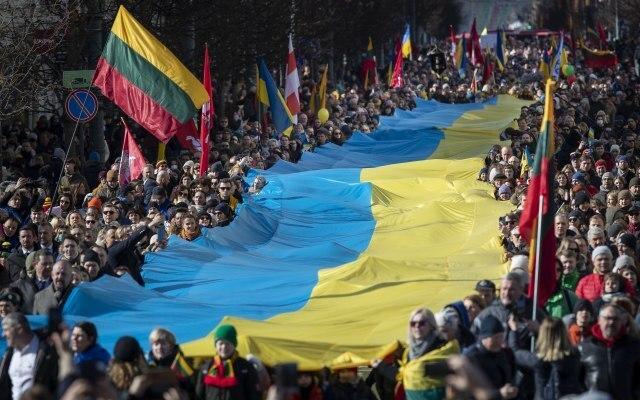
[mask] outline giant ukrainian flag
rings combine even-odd
[[[124,7],[120,6],[101,56],[98,62],[92,83],[101,89],[102,93],[121,108],[130,117],[160,140],[166,143],[175,133],[190,131],[192,125],[192,121],[198,109],[210,99],[203,86],[193,74],[159,41],[138,22]]]
[[[238,327],[240,353],[254,353],[269,364],[290,360],[298,361],[303,369],[318,367],[349,351],[368,361],[392,341],[406,338],[409,311],[421,305],[435,310],[472,292],[476,281],[483,278],[498,279],[504,272],[495,221],[512,207],[494,199],[491,186],[475,180],[488,149],[498,141],[499,131],[510,125],[525,103],[505,95],[485,103],[454,105],[418,100],[418,107],[412,111],[397,110],[394,116],[381,118],[380,128],[372,134],[355,133],[343,146],[328,144],[304,155],[300,164],[281,162],[268,171],[252,171],[250,180],[258,173],[266,176],[268,183],[259,194],[247,197],[230,226],[205,230],[203,236],[190,243],[173,236],[166,251],[147,255],[143,273],[147,285],[141,288],[128,278],[104,277],[94,283],[83,283],[72,292],[64,308],[65,319],[71,322],[88,318],[97,324],[101,342],[109,351],[120,335],[134,335],[148,349],[147,335],[155,325],[173,330],[187,356],[211,355],[214,348],[209,334],[220,322],[231,323]]]

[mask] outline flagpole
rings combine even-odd
[[[61,179],[64,174],[64,170],[68,157],[69,153],[78,129],[80,123],[80,119],[78,118],[74,127],[69,143],[66,150],[65,155],[60,173],[53,193],[51,198],[52,204],[48,211],[47,216],[50,216],[52,211],[54,202],[56,201],[56,197],[59,190]],[[81,110],[84,110],[86,106],[86,102],[89,96],[85,96],[85,97],[82,103]],[[91,93],[91,89],[94,81],[92,77],[92,80],[87,89],[86,89],[88,93]],[[73,199],[74,201],[77,199]],[[95,79],[95,72],[94,77]]]
[[[535,266],[534,283],[533,309],[532,312],[532,321],[536,321],[537,317],[538,297],[539,275],[541,259],[542,237],[542,223],[544,203],[544,195],[540,193],[539,200],[539,205],[537,225],[536,254]],[[535,348],[535,337],[531,337],[531,352],[534,352]]]

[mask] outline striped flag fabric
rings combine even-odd
[[[545,91],[545,102],[543,118],[533,164],[530,171],[530,183],[525,200],[524,209],[519,224],[520,233],[525,241],[530,241],[530,262],[529,266],[531,277],[529,288],[529,297],[533,299],[536,305],[543,306],[555,290],[556,284],[555,259],[556,247],[556,240],[554,232],[554,216],[553,191],[554,173],[553,156],[555,152],[554,133],[553,128],[554,122],[553,81],[547,80]],[[540,256],[538,279],[536,283],[536,259],[538,252]],[[538,284],[538,298],[534,299],[535,288]],[[541,222],[538,220],[540,211],[542,216]],[[542,232],[537,232],[540,225]]]
[[[289,35],[288,53],[286,71],[285,93],[286,103],[289,110],[293,118],[293,122],[297,124],[297,115],[301,110],[300,106],[299,93],[300,83],[292,41],[292,36]]]
[[[128,184],[139,177],[144,167],[147,163],[140,149],[124,120],[125,119],[121,119],[124,129],[124,134],[122,152],[120,159],[119,170],[119,183],[122,188]]]
[[[471,65],[475,66],[484,64],[484,59],[482,54],[482,50],[478,33],[476,27],[476,18],[474,17],[470,32],[470,40],[467,44],[467,51]]]
[[[115,103],[130,117],[161,141],[166,143],[170,138],[180,132],[193,130],[193,120],[198,110],[210,98],[203,86],[193,74],[159,41],[136,20],[124,7],[120,6],[101,56],[97,64],[92,83],[99,88],[103,95]]]
[[[558,48],[552,61],[551,72],[551,79],[557,80],[559,78],[562,64],[562,57],[564,50],[564,34],[561,34],[560,41]]]
[[[450,39],[450,54],[453,59],[457,58],[456,57],[456,36],[455,31],[452,25],[449,25]]]
[[[398,88],[403,86],[403,78],[402,74],[403,70],[403,50],[401,46],[398,50],[396,57],[391,83],[391,88]]]
[[[412,51],[411,47],[410,25],[406,24],[405,27],[405,31],[403,36],[401,45],[402,55],[403,58],[411,58]]]
[[[499,29],[496,34],[495,56],[498,67],[500,71],[503,71],[505,67],[507,61],[506,52],[504,47],[505,37],[504,31]]]
[[[278,133],[288,136],[292,132],[293,118],[286,104],[282,95],[278,89],[263,59],[260,59],[258,65],[258,96],[260,103],[269,108],[271,119]]]
[[[205,44],[205,48],[203,64],[203,83],[206,91],[210,99],[203,105],[201,113],[200,130],[200,138],[201,150],[199,170],[199,176],[203,177],[206,173],[208,169],[210,148],[209,143],[209,135],[213,125],[214,113],[214,105],[212,93],[213,94],[210,71],[210,58],[208,49],[208,45]]]

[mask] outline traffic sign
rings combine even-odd
[[[76,122],[87,122],[94,118],[97,112],[98,106],[98,102],[97,97],[88,90],[84,89],[79,89],[70,93],[65,102],[65,107],[66,115],[72,120]]]
[[[68,89],[88,88],[90,85],[94,74],[94,70],[67,70],[63,72],[63,86]]]

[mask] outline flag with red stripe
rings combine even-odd
[[[212,127],[214,115],[214,105],[212,93],[212,86],[210,72],[210,59],[207,44],[205,48],[203,64],[203,83],[205,90],[209,96],[209,100],[203,105],[201,113],[200,130],[200,138],[201,150],[199,174],[201,177],[205,175],[208,168],[209,158],[209,135]]]
[[[537,305],[542,306],[556,289],[556,275],[555,264],[556,240],[554,232],[554,205],[552,200],[554,172],[553,156],[555,152],[554,121],[553,81],[547,79],[545,94],[544,114],[534,160],[530,173],[530,182],[525,201],[525,207],[520,220],[519,227],[523,239],[530,242],[530,268],[531,277],[529,289],[529,296],[533,299],[536,283],[536,268],[539,268],[537,281],[538,289]],[[540,254],[540,262],[536,263],[536,254]]]
[[[293,118],[293,122],[297,124],[297,116],[300,111],[300,106],[299,93],[300,83],[294,51],[292,43],[292,38],[289,34],[289,42],[286,72],[285,95],[286,104]]]

